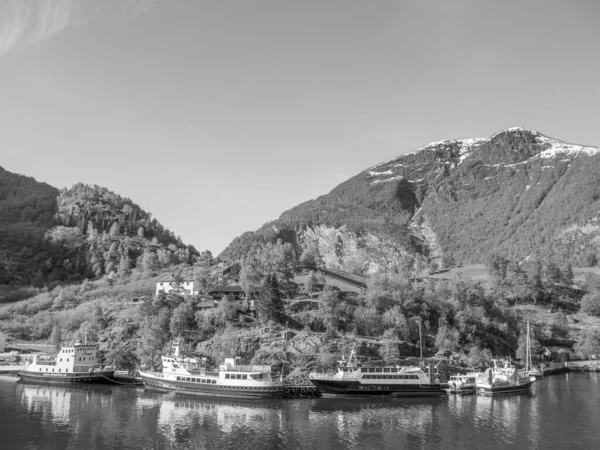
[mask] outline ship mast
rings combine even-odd
[[[527,332],[526,347],[527,345],[526,352],[526,369],[527,371],[531,370],[531,366],[530,362],[531,358],[530,351],[530,338],[529,323],[529,319],[527,319]]]

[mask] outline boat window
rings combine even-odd
[[[42,368],[39,368],[39,371],[42,371]]]
[[[368,368],[361,368],[361,372],[364,373],[368,372]]]
[[[65,369],[65,372],[68,372],[68,369]]]
[[[391,368],[384,368],[383,372],[384,371],[386,373],[387,373],[391,372]]]
[[[216,380],[212,380],[212,384],[216,384]]]
[[[383,372],[383,368],[376,368],[376,372],[380,373]]]
[[[178,376],[177,376],[176,380],[179,381],[180,381],[180,378],[182,377]]]

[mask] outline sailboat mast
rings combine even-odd
[[[527,332],[526,347],[527,345],[526,354],[526,369],[529,370],[531,369],[530,364],[530,343],[529,324],[529,319],[527,319]]]

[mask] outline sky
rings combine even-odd
[[[600,2],[593,0],[488,1],[484,0],[424,1],[327,0],[0,0],[0,166],[61,188],[81,182],[103,186],[135,202],[189,244],[217,255],[239,234],[259,228],[293,206],[329,192],[341,182],[378,163],[439,140],[489,136],[504,128],[522,126],[568,142],[600,146]]]

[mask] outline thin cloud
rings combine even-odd
[[[0,54],[28,47],[42,43],[69,28],[86,24],[102,16],[130,20],[149,12],[158,0],[0,0]]]

